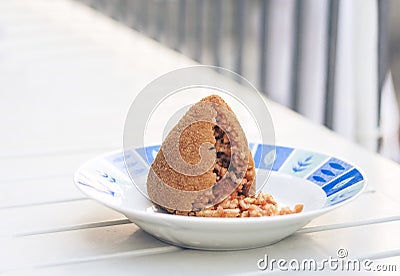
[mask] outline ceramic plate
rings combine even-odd
[[[269,180],[262,190],[272,194],[281,206],[293,206],[299,203],[305,204],[303,212],[296,214],[272,217],[248,218],[207,218],[179,216],[158,212],[151,202],[138,190],[126,173],[124,158],[122,152],[113,152],[90,160],[77,171],[74,179],[77,186],[83,193],[105,205],[122,213],[145,231],[159,239],[172,244],[190,248],[213,250],[233,250],[259,247],[274,243],[290,235],[317,217],[352,200],[362,192],[366,185],[365,177],[362,172],[353,165],[338,158],[305,150],[279,146],[275,147],[259,144],[250,144],[257,170],[257,182],[260,183],[267,174],[267,168],[271,168],[270,153],[275,148],[276,156],[272,165],[272,170]],[[149,166],[158,151],[159,145],[134,150],[126,156],[126,162],[134,176],[135,182],[145,186]]]

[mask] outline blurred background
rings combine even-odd
[[[52,95],[62,106],[61,91],[82,96],[85,91],[100,89],[110,98],[117,98],[107,92],[130,88],[135,78],[135,71],[126,71],[133,66],[116,65],[107,49],[117,49],[112,55],[120,54],[126,63],[142,58],[154,75],[141,81],[146,83],[157,75],[172,69],[161,56],[147,56],[144,41],[148,41],[163,51],[167,51],[185,66],[193,60],[199,63],[224,67],[242,75],[272,100],[293,109],[318,124],[324,125],[363,147],[400,162],[399,132],[400,66],[400,1],[394,0],[150,0],[24,0],[13,1],[0,0],[0,83],[9,90],[0,91],[4,105],[12,109],[14,103],[7,104],[7,93],[21,93],[26,99],[27,104],[18,103],[19,108],[29,109],[42,127],[54,127],[48,118],[33,104],[41,99],[36,94],[46,97],[45,88],[52,92],[54,88],[60,93]],[[109,36],[102,31],[111,29],[105,25],[97,28],[97,17],[117,28],[128,32],[132,42],[127,43],[113,30]],[[23,131],[15,127],[15,121],[8,120],[13,132],[5,132],[13,142],[16,137],[23,137]],[[73,128],[72,120],[58,129],[66,136],[69,132],[66,124]],[[112,83],[106,81],[109,77],[108,68],[116,70]],[[129,43],[139,46],[141,53],[129,49]],[[55,143],[51,138],[42,137],[38,129],[37,136]],[[0,114],[8,116],[8,110],[0,110]],[[19,144],[15,142],[15,149],[23,150]],[[83,101],[77,101],[82,109],[85,105]],[[37,93],[23,94],[24,90]]]
[[[392,0],[298,0],[257,0],[251,1],[235,0],[82,0],[80,2],[102,13],[203,64],[210,64],[227,68],[244,76],[271,99],[286,106],[331,129],[369,149],[380,153],[396,161],[400,162],[399,136],[400,62],[400,1]]]

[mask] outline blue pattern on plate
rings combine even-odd
[[[78,184],[91,188],[101,193],[103,193],[113,196],[115,195],[115,192],[111,190],[106,188],[104,189],[98,188],[94,186],[82,181],[81,179],[79,182],[78,180]]]
[[[101,176],[107,180],[112,183],[115,183],[116,181],[115,177],[112,176],[105,172],[99,171],[98,172]]]
[[[153,161],[154,161],[155,157],[158,152],[160,148],[160,145],[155,145],[157,146],[152,146],[141,148],[136,149],[136,151],[149,166],[150,166]]]
[[[364,179],[363,178],[363,177],[359,171],[354,168],[353,169],[346,173],[340,176],[329,183],[323,186],[322,188],[325,192],[327,196],[329,196],[352,185]]]
[[[322,154],[317,153],[298,149],[295,149],[293,153],[281,168],[280,168],[279,172],[289,174],[298,177],[304,177],[314,170],[316,168],[321,165],[323,161],[327,159],[327,156]]]
[[[336,158],[330,158],[328,161],[312,174],[307,179],[321,186],[323,186],[334,178],[342,174],[351,168],[352,166]]]
[[[255,164],[260,164],[258,168],[269,170],[271,167],[272,162],[273,162],[272,169],[274,171],[278,171],[279,169],[289,156],[292,152],[295,149],[291,148],[283,147],[277,146],[277,147],[269,145],[264,145],[260,144],[257,149],[256,153],[254,157]],[[274,156],[274,150],[275,152],[275,159]]]
[[[116,182],[120,183],[119,182],[116,177],[108,173],[103,170],[93,170],[91,173],[87,174],[80,174],[79,177],[78,184],[79,184],[106,195],[116,196],[117,192],[109,187],[109,186],[114,187]]]
[[[358,193],[363,187],[364,186],[362,182],[360,181],[356,183],[354,183],[354,184],[331,195],[328,198],[326,205],[331,206],[329,205],[334,205],[344,201],[352,197]]]
[[[351,165],[343,161],[336,158],[330,158],[323,154],[285,147],[275,147],[270,145],[250,144],[250,149],[255,149],[254,160],[257,168],[264,169],[271,169],[286,174],[301,178],[307,177],[308,180],[321,187],[327,196],[326,207],[335,205],[344,201],[356,195],[364,186],[363,177],[359,171]],[[145,185],[145,180],[149,169],[148,162],[153,162],[155,156],[161,146],[149,146],[151,147],[140,148],[129,152],[125,152],[126,161],[134,181]],[[80,178],[77,184],[88,187],[103,194],[115,197],[117,193],[108,186],[113,184],[118,181],[117,177],[104,170],[97,170],[95,175],[90,177],[98,177],[98,181],[85,181],[86,178]],[[117,170],[127,173],[123,153],[121,152],[104,157],[106,160],[114,165]],[[274,161],[274,152],[276,152],[276,157]],[[308,177],[309,172],[312,174]],[[328,157],[328,161],[324,162]]]
[[[307,169],[312,163],[312,161],[313,155],[309,155],[303,160],[298,160],[296,164],[292,166],[292,170],[294,173],[303,171]]]

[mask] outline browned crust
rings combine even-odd
[[[211,95],[209,96],[204,98],[199,102],[207,102],[214,103],[223,107],[227,109],[232,112],[233,112],[229,105],[219,96],[217,95]]]
[[[205,204],[212,201],[219,194],[223,194],[222,190],[215,190],[210,193],[203,194],[201,198],[192,194],[187,194],[183,198],[181,194],[176,193],[177,190],[188,191],[201,191],[213,187],[216,182],[216,175],[213,171],[215,165],[215,161],[209,169],[204,173],[200,175],[193,176],[182,174],[174,170],[169,164],[165,158],[164,151],[169,149],[176,141],[176,137],[179,137],[179,152],[185,162],[194,165],[199,163],[202,158],[199,153],[199,148],[203,145],[211,145],[208,149],[215,160],[215,145],[216,141],[213,128],[217,122],[223,124],[232,137],[231,145],[237,147],[241,156],[233,156],[232,164],[237,167],[243,166],[245,173],[242,175],[234,175],[231,171],[232,179],[241,178],[245,178],[239,183],[237,183],[227,177],[225,188],[219,188],[222,189],[237,188],[236,192],[245,195],[254,194],[255,188],[255,180],[254,161],[249,150],[246,138],[241,127],[231,109],[222,98],[216,95],[212,95],[203,99],[197,104],[191,107],[174,128],[170,132],[163,143],[161,148],[151,166],[147,181],[147,190],[149,195],[153,202],[172,212],[176,211],[177,208],[167,208],[170,206],[180,206],[179,211],[189,211],[193,209],[197,202],[201,202]],[[182,131],[187,122],[198,117],[204,117],[204,113],[208,117],[209,121],[198,121],[190,125]],[[229,110],[233,117],[225,116],[221,109]],[[205,102],[214,103],[216,107],[204,106],[200,104]],[[219,201],[225,199],[220,197]]]
[[[165,158],[161,148],[151,166],[155,173],[166,183],[170,186],[176,189],[190,191],[197,191],[209,188],[216,182],[216,176],[212,173],[213,167],[212,167],[204,174],[196,176],[190,176],[179,173],[170,167]],[[184,161],[191,164],[197,164],[200,160],[199,148],[205,141],[215,145],[215,140],[212,129],[212,124],[207,122],[198,122],[192,125],[191,125],[183,131],[180,141],[179,146],[180,153]],[[173,142],[166,139],[166,143]],[[164,146],[168,146],[168,144],[164,144]]]

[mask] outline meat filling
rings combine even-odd
[[[216,153],[216,161],[213,172],[216,174],[216,182],[221,181],[227,173],[226,180],[230,182],[229,185],[237,185],[237,181],[234,181],[240,179],[240,174],[235,173],[236,168],[230,167],[231,161],[231,144],[227,134],[218,126],[214,126],[214,134],[216,141],[215,145]],[[243,178],[240,183],[237,187],[235,192],[239,195],[249,196],[251,191],[251,187],[254,182],[254,173],[253,162],[249,162],[247,169]],[[215,186],[214,194],[218,197],[218,186]],[[223,185],[220,186],[223,187]]]
[[[255,177],[254,160],[250,158],[244,177],[233,193],[232,193],[221,202],[215,205],[199,211],[184,212],[175,210],[174,214],[187,216],[210,217],[250,217],[273,216],[300,213],[303,209],[303,204],[297,204],[292,209],[288,207],[279,208],[277,203],[272,195],[260,192],[255,196]],[[235,172],[235,168],[230,168],[231,160],[231,144],[227,135],[219,126],[214,126],[214,134],[216,141],[215,145],[216,155],[216,162],[213,171],[216,176],[216,181],[225,181],[228,185],[216,185],[212,195],[207,198],[203,198],[205,201],[217,198],[222,190],[233,183],[232,179],[236,177]]]

